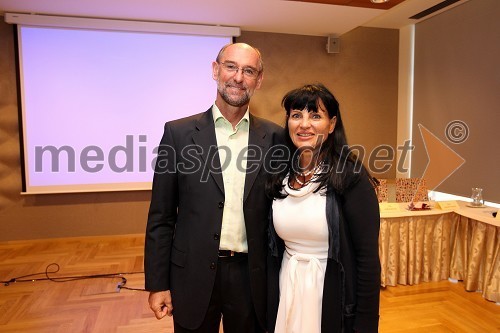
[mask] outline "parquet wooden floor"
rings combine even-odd
[[[484,299],[480,293],[465,291],[463,283],[455,283],[444,280],[437,282],[430,282],[412,286],[404,286],[388,287],[381,291],[381,297],[380,310],[381,314],[379,327],[381,332],[386,333],[451,333],[485,333],[500,332],[500,306]]]
[[[147,292],[117,289],[120,278],[108,279],[89,279],[66,282],[55,282],[44,280],[11,283],[6,286],[0,284],[0,332],[5,333],[89,333],[126,333],[173,332],[171,317],[157,321],[147,305]],[[141,272],[137,274],[123,274],[127,281],[126,287],[144,289],[143,260],[143,249],[144,237],[140,235],[128,235],[6,242],[0,243],[0,281],[7,281],[13,278],[45,271],[48,265],[56,262],[60,267],[59,272],[50,274],[51,277],[82,276],[101,274]],[[396,286],[382,290],[380,332],[386,333],[407,332],[482,332],[500,332],[500,306],[483,299],[480,294],[466,292],[461,283],[454,284],[446,281],[427,283],[415,286]],[[35,278],[46,277],[43,273]],[[50,266],[49,271],[56,267]]]
[[[118,279],[93,279],[59,283],[44,281],[21,283],[13,283],[8,286],[0,286],[0,332],[53,333],[85,332],[120,333],[173,332],[171,319],[157,321],[148,306],[146,292],[124,290],[116,291],[117,284],[122,280]],[[45,271],[48,264],[55,263],[60,264],[60,271],[50,276],[67,276],[99,274],[122,272],[143,272],[143,252],[144,238],[138,235],[130,236],[75,238],[0,243],[0,281],[9,280],[14,277]],[[144,274],[126,274],[127,287],[144,288]]]

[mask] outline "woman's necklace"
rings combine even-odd
[[[322,167],[322,163],[320,163],[313,168],[305,172],[297,172],[294,176],[294,178],[297,184],[298,184],[302,187],[308,184],[314,179],[316,174]],[[313,175],[309,180],[305,180],[309,175]],[[304,178],[305,181],[300,181],[299,176]]]
[[[312,174],[317,169],[317,165],[316,167],[305,172],[298,172],[297,174],[301,176],[306,177]]]
[[[302,182],[298,177],[300,175],[296,174],[294,177],[296,183],[298,183],[302,188],[305,184],[309,183],[310,179],[309,181]]]

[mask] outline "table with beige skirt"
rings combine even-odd
[[[459,208],[448,210],[439,209],[437,203],[430,202],[432,209],[423,211],[411,211],[407,209],[408,204],[400,203],[400,211],[381,211],[381,220],[379,240],[379,251],[382,271],[381,276],[382,286],[411,285],[432,281],[437,281],[446,279],[463,281],[466,290],[480,292],[485,299],[495,302],[500,302],[500,220],[493,217],[492,213],[499,209],[488,207],[474,208],[468,207],[468,203],[458,201]]]

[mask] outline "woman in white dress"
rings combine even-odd
[[[269,233],[270,255],[268,264],[269,284],[269,331],[279,333],[378,332],[379,313],[380,267],[378,252],[379,213],[373,180],[357,158],[349,149],[337,101],[331,92],[321,84],[303,86],[286,94],[282,101],[287,117],[286,127],[291,156],[286,170],[272,175],[268,183],[268,192],[274,199],[270,216],[270,229]]]

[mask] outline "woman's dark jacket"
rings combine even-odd
[[[380,266],[378,250],[378,240],[380,219],[378,201],[372,184],[366,175],[361,175],[358,181],[340,195],[330,190],[326,200],[326,212],[329,234],[329,246],[323,293],[321,333],[340,332],[344,333],[357,332],[365,333],[378,332],[380,280]],[[270,252],[268,258],[268,326],[269,332],[274,332],[279,300],[279,272],[285,247],[283,242],[276,233],[273,224],[271,210],[270,217],[269,240]]]

